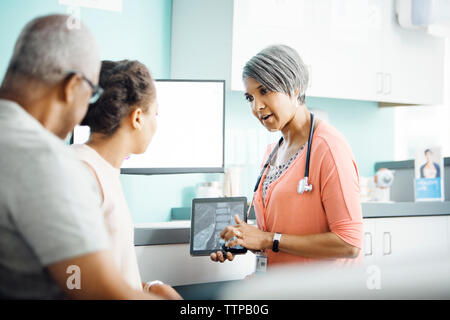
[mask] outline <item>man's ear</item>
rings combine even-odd
[[[141,130],[143,126],[143,121],[144,121],[143,117],[143,113],[141,108],[136,108],[131,112],[130,117],[130,122],[133,129],[136,129]]]
[[[62,100],[67,104],[72,104],[75,99],[79,84],[82,80],[81,76],[77,74],[71,74],[63,83],[64,87],[62,91]]]

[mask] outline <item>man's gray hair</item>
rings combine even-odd
[[[68,28],[68,22],[69,16],[65,15],[49,15],[36,18],[26,25],[17,39],[7,72],[5,77],[18,75],[22,76],[31,77],[37,80],[52,84],[62,80],[71,71],[79,72],[92,79],[93,76],[97,75],[100,67],[100,58],[97,44],[94,38],[87,28],[81,22],[78,28]]]
[[[284,45],[273,45],[265,48],[249,60],[244,67],[242,77],[243,79],[252,78],[260,83],[270,91],[285,93],[293,97],[296,90],[300,88],[299,94],[297,98],[302,105],[305,101],[305,92],[308,85],[309,75],[307,68],[297,52],[291,47]]]

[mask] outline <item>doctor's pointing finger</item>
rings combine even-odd
[[[239,245],[252,250],[262,250],[266,246],[271,244],[273,235],[262,231],[255,226],[251,226],[246,223],[240,219],[236,214],[234,218],[237,224],[236,226],[230,226],[225,228],[220,235],[226,242],[225,246],[228,247],[238,246]]]

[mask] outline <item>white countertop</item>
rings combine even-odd
[[[134,224],[135,228],[144,229],[189,229],[191,225],[191,220],[174,220],[172,221],[160,222],[138,223]],[[254,225],[256,224],[256,220],[252,219],[251,218],[248,222],[249,225]]]

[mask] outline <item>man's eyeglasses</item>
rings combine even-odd
[[[89,102],[91,104],[95,103],[100,97],[103,94],[104,90],[100,86],[96,85],[95,85],[86,77],[82,74],[78,72],[73,71],[69,73],[69,76],[71,76],[75,74],[79,74],[82,78],[82,79],[86,81],[91,88],[92,90],[92,94],[90,99]]]

